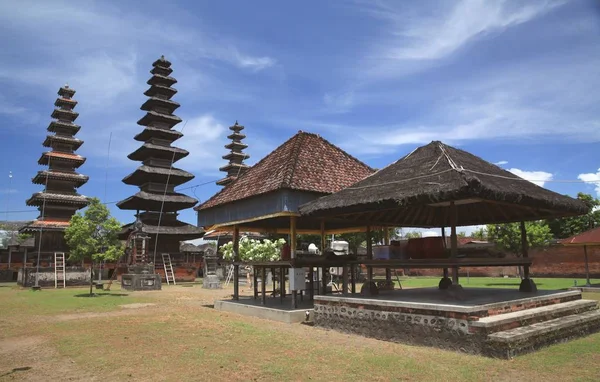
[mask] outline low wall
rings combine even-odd
[[[14,276],[16,272],[11,269],[4,269],[0,270],[0,282],[9,282],[14,281]]]
[[[543,249],[534,249],[530,250],[529,256],[532,260],[532,265],[530,269],[530,273],[532,277],[554,277],[585,278],[585,267],[583,247],[554,246]],[[468,270],[469,276],[476,277],[501,277],[505,276],[518,277],[518,272],[517,267],[513,266],[509,267],[473,267],[460,269],[459,273],[462,277],[466,276]],[[589,269],[591,278],[600,278],[600,246],[587,247]],[[398,270],[399,275],[404,274],[410,276],[441,276],[443,270],[439,269],[416,269],[402,270]],[[385,275],[385,269],[374,269],[375,275],[380,276]]]
[[[66,281],[66,286],[74,286],[89,285],[90,281],[90,272],[89,268],[79,267],[68,267],[65,269]],[[35,285],[36,275],[36,267],[24,268],[19,269],[17,281],[18,285],[25,287],[30,287]],[[40,286],[45,287],[51,286],[54,287],[55,283],[55,269],[52,267],[46,267],[42,268],[39,268],[38,282]]]

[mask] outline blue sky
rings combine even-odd
[[[176,165],[195,174],[196,178],[182,188],[213,181],[224,176],[217,170],[224,162],[227,128],[237,120],[245,126],[251,165],[299,130],[318,133],[372,166],[380,168],[433,139],[463,148],[554,191],[574,195],[579,191],[600,194],[600,183],[557,182],[561,180],[600,180],[600,117],[598,94],[600,87],[600,8],[595,1],[353,1],[253,2],[231,1],[0,1],[0,86],[1,151],[0,174],[0,219],[8,213],[9,220],[35,219],[38,212],[24,205],[27,198],[42,188],[29,182],[41,166],[37,165],[58,88],[66,83],[77,90],[80,135],[86,142],[77,152],[89,158],[80,170],[91,177],[80,193],[110,202],[124,199],[138,191],[136,187],[121,184],[121,179],[139,165],[125,157],[139,145],[132,137],[142,129],[138,124],[151,63],[163,53],[172,63],[179,93],[173,98],[183,106],[176,113],[185,120],[184,137],[176,143],[192,153]],[[204,201],[221,188],[213,183],[184,191]],[[112,213],[123,222],[132,221],[132,211],[121,211],[111,204]],[[194,211],[183,211],[180,219],[195,223]],[[112,132],[112,144],[106,173],[109,136]]]

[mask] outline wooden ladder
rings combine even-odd
[[[60,281],[62,281],[62,287],[65,288],[66,286],[66,282],[65,259],[65,254],[62,252],[55,252],[54,255],[55,280],[55,288],[59,287],[59,275],[62,275],[62,279]]]
[[[171,283],[172,281],[173,285],[176,285],[172,263],[171,258],[169,253],[163,253],[162,256],[163,265],[165,273],[165,277],[168,285],[170,285],[170,281]]]

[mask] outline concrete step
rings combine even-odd
[[[587,300],[582,299],[571,301],[518,311],[480,318],[478,321],[469,322],[470,333],[483,333],[488,334],[512,329],[575,314],[598,309],[598,302],[594,300]]]
[[[581,337],[594,332],[600,331],[600,310],[597,309],[585,312],[562,317],[517,328],[490,334],[487,338],[485,353],[490,356],[501,358],[511,358],[537,350],[543,347]]]

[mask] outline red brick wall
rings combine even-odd
[[[530,272],[533,277],[577,277],[581,278],[585,277],[584,252],[582,247],[553,246],[549,248],[538,250],[530,250],[529,257],[533,259],[533,263]],[[517,276],[517,267],[474,267],[468,269],[470,276],[497,277],[501,277],[505,275],[512,276]],[[600,278],[600,246],[595,246],[587,248],[590,276],[592,278]],[[410,269],[407,274],[413,276],[441,276],[443,270],[439,269]],[[385,275],[385,269],[375,269],[375,274],[379,276]],[[467,269],[461,269],[460,274],[467,275]]]

